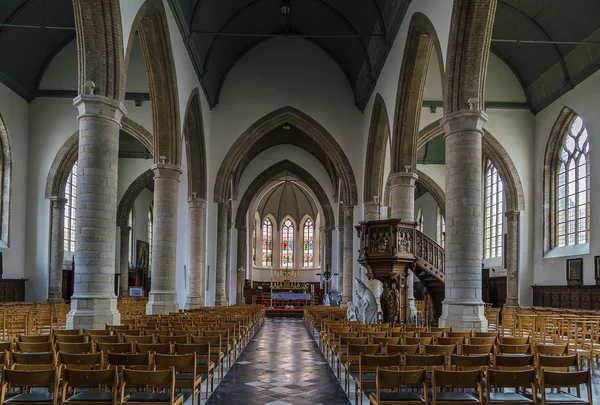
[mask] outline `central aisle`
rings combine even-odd
[[[302,319],[267,318],[263,326],[256,334],[206,403],[206,405],[232,405],[236,404],[253,405],[263,404],[278,405],[314,405],[318,404],[337,405],[346,405],[351,404],[331,369],[304,325]]]

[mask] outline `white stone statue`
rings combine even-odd
[[[353,301],[348,301],[347,306],[347,320],[352,322],[353,321],[358,321],[358,308],[351,302]]]
[[[377,305],[375,297],[373,293],[362,281],[355,277],[355,286],[354,290],[357,298],[358,318],[362,323],[371,324],[377,323]]]

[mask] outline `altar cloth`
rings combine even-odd
[[[310,300],[310,294],[296,293],[288,293],[278,292],[276,293],[272,293],[272,297],[273,299],[284,300]]]

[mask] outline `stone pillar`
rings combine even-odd
[[[353,254],[354,228],[353,224],[354,206],[342,206],[343,220],[343,289],[342,302],[345,303],[353,299]]]
[[[246,252],[247,240],[246,227],[237,229],[237,269],[236,273],[237,277],[236,288],[236,304],[243,304],[244,302],[243,288],[245,280],[245,271],[241,272],[240,268],[246,269]]]
[[[129,294],[129,249],[129,243],[130,233],[132,229],[130,226],[120,226],[120,274],[119,297],[127,297]]]
[[[247,260],[248,266],[246,269],[246,278],[252,282],[253,278],[253,269],[256,264],[260,265],[258,259],[258,255],[259,245],[256,241],[258,236],[258,233],[255,226],[249,226],[248,236],[250,239],[250,243],[247,249]],[[253,246],[256,242],[256,248],[257,249],[253,250]],[[255,255],[254,257],[253,252]]]
[[[188,263],[187,274],[188,278],[187,285],[187,295],[185,307],[187,310],[204,306],[204,295],[205,287],[204,282],[206,247],[206,200],[194,196],[188,200],[188,215],[189,219],[188,226]]]
[[[510,211],[505,213],[507,220],[507,244],[506,248],[507,256],[507,296],[506,307],[519,307],[519,246],[520,224],[520,211]]]
[[[324,249],[324,259],[323,261],[324,265],[324,269],[321,271],[330,270],[333,274],[332,263],[332,229],[328,228],[324,230],[324,240],[325,244]]]
[[[78,181],[76,211],[76,244],[75,261],[77,265],[74,277],[74,292],[71,303],[71,310],[67,316],[66,325],[68,329],[86,328],[91,329],[104,329],[106,324],[120,324],[120,315],[117,309],[117,299],[114,292],[117,195],[119,133],[121,126],[121,119],[125,112],[125,107],[121,102],[98,95],[80,95],[73,101],[79,112]]]
[[[227,295],[225,281],[226,266],[227,246],[228,242],[227,237],[227,215],[229,208],[229,204],[226,202],[218,203],[217,222],[217,235],[216,280],[215,301],[215,305],[220,306],[224,306],[228,305]]]
[[[343,226],[344,222],[343,215],[341,212],[340,215],[338,230],[339,245],[338,260],[338,275],[336,280],[336,284],[332,283],[332,290],[337,289],[343,295],[343,291],[344,287],[343,283],[344,267],[344,228]],[[335,273],[332,269],[332,274]]]
[[[67,200],[63,198],[55,197],[51,197],[51,241],[49,277],[48,288],[48,297],[47,299],[49,303],[63,303],[62,292],[62,277],[64,257],[64,221],[65,207]]]
[[[152,268],[151,289],[146,310],[147,314],[165,314],[178,311],[176,291],[176,256],[177,234],[177,220],[179,177],[182,172],[179,167],[162,163],[151,166],[154,173],[154,205],[152,251]]]
[[[403,173],[393,173],[389,175],[390,192],[391,218],[404,220],[414,222],[414,195],[416,187],[415,183],[418,177],[415,173],[409,172]],[[409,319],[417,315],[417,311],[414,296],[414,274],[412,270],[408,270],[406,280],[407,287],[408,315]]]
[[[374,202],[370,202],[364,203],[364,221],[368,222],[371,221],[376,221],[380,220],[380,203],[376,201],[372,201]]]
[[[232,244],[231,229],[232,229],[231,216],[231,205],[229,205],[227,220],[227,248],[226,259],[225,282],[226,294],[228,303],[229,305],[229,296],[231,293],[231,281],[232,273],[237,273],[232,271],[231,264]]]
[[[482,222],[482,146],[483,126],[488,117],[484,112],[476,110],[464,110],[445,115],[441,123],[445,131],[446,185],[446,213],[445,270],[446,274],[445,295],[440,323],[441,327],[451,327],[456,331],[465,331],[469,330],[486,331],[488,326],[484,311],[484,304],[482,300],[482,280],[481,261],[483,250]]]
[[[409,172],[403,173],[393,173],[389,175],[390,191],[391,219],[400,219],[404,221],[414,221],[414,203],[415,183],[418,177],[415,173]]]

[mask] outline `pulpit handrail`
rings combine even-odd
[[[436,276],[439,278],[445,278],[445,252],[444,248],[435,241],[417,229],[416,234],[414,250],[417,260],[423,262],[430,267],[425,270],[437,272]]]

